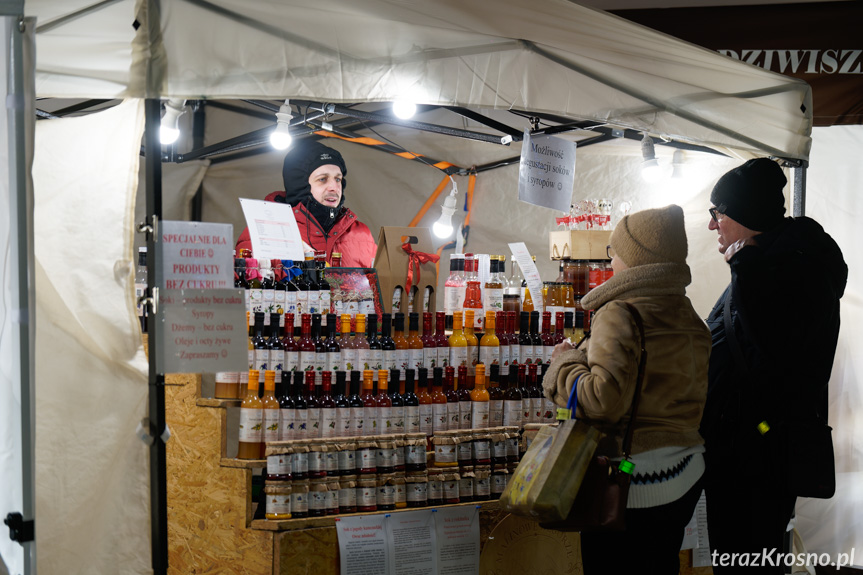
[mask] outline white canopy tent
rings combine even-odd
[[[42,0],[26,4],[26,15],[37,17],[37,97],[81,98],[298,99],[340,103],[387,102],[406,96],[424,104],[461,106],[496,114],[493,110],[540,112],[648,133],[669,140],[712,147],[738,157],[765,155],[807,161],[811,144],[811,92],[804,83],[737,62],[603,13],[561,0],[543,0],[526,5],[515,0],[434,2],[383,0],[272,2],[180,0],[158,2]],[[72,280],[62,285],[64,307],[57,307],[56,283],[37,284],[37,299],[54,302],[39,309],[53,325],[62,326],[64,316],[83,317],[64,337],[96,336],[78,343],[87,348],[86,361],[74,346],[61,359],[66,380],[75,386],[50,385],[51,371],[36,372],[37,388],[50,390],[50,397],[37,394],[37,544],[42,572],[73,572],[130,558],[128,573],[145,572],[149,550],[144,446],[129,441],[145,410],[141,353],[125,345],[136,333],[131,300],[133,226],[142,219],[128,212],[138,187],[128,173],[128,160],[141,144],[141,104],[132,102],[104,121],[116,131],[105,140],[105,124],[69,118],[48,133],[37,125],[36,189],[48,203],[37,204],[37,267],[72,278],[84,264],[61,257],[92,245],[83,230],[58,236],[38,222],[60,218],[87,196],[97,192],[102,220],[87,212],[86,228],[120,234],[111,250],[89,252],[94,270],[114,269],[111,290],[100,294],[114,314],[91,312],[95,272],[84,285]],[[694,284],[689,293],[704,314],[728,275],[701,223],[711,183],[736,162],[705,157],[694,162],[704,178],[686,199],[650,196],[633,181],[641,158],[619,145],[595,154],[578,152],[576,196],[635,200],[636,209],[676,201],[686,208]],[[375,231],[379,225],[405,225],[440,178],[431,168],[340,142],[332,143],[345,153],[351,173],[347,201]],[[166,218],[182,217],[191,180],[204,183],[204,219],[239,224],[236,196],[259,197],[280,187],[281,155],[271,154],[238,162],[185,164],[176,184],[165,184]],[[537,254],[543,254],[553,212],[500,200],[514,197],[514,168],[504,168],[479,179],[471,228],[475,251],[497,253],[516,234]],[[95,400],[112,391],[111,411],[129,416],[109,419],[114,434],[86,454],[91,461],[122,464],[125,476],[83,461],[81,451],[43,448],[54,432],[82,425],[80,411],[63,408]],[[409,150],[466,166],[518,154],[518,150],[393,128],[379,130]],[[843,551],[863,527],[846,518],[830,528],[814,526],[821,551]],[[853,507],[862,499],[849,481],[859,472],[858,445],[848,441],[848,463],[839,463],[840,496]],[[85,147],[93,167],[70,161],[62,173],[51,174],[64,147]],[[217,114],[208,117],[205,145],[231,136],[230,118],[220,128]],[[100,161],[118,164],[113,176],[100,178],[95,191],[88,180]],[[834,389],[854,389],[845,371],[861,359],[850,354],[836,360],[847,362]],[[3,544],[0,552],[16,573],[15,548]],[[37,341],[37,355],[52,353],[48,337]],[[859,318],[859,290],[849,290],[853,306]],[[59,192],[71,194],[61,203],[50,201]],[[851,225],[842,228],[853,240],[859,233]],[[52,260],[40,261],[39,242]],[[98,544],[118,539],[124,533],[122,546]],[[81,494],[71,502],[63,495],[71,492]],[[91,473],[64,473],[90,467]],[[384,201],[393,208],[381,214]]]

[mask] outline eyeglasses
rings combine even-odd
[[[708,211],[713,221],[718,223],[719,221],[718,215],[724,215],[724,211],[720,211],[720,207],[711,207]]]
[[[614,250],[613,250],[611,245],[607,245],[606,249],[607,257],[609,260],[613,259],[614,255]]]

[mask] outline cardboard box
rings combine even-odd
[[[555,260],[567,259],[578,260],[608,260],[606,249],[610,242],[611,231],[599,230],[564,230],[564,231],[550,231],[550,259]]]
[[[410,296],[405,291],[410,258],[401,246],[406,242],[410,243],[413,251],[435,254],[429,228],[391,227],[382,227],[378,239],[378,247],[374,263],[381,288],[381,301],[384,312],[393,313],[400,311],[408,314]],[[420,314],[425,311],[436,312],[437,267],[434,262],[429,261],[420,265],[419,278],[415,268],[413,282],[415,289],[413,310]],[[402,288],[402,296],[395,309],[393,309],[393,295],[395,288]],[[425,288],[430,288],[430,293],[428,309],[423,308]]]

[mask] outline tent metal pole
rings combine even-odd
[[[801,217],[805,215],[806,191],[807,174],[808,162],[801,162],[801,165],[792,169],[793,173],[793,181],[792,212],[794,217]]]
[[[206,116],[205,107],[202,102],[198,102],[194,107],[192,126],[193,130],[192,143],[193,149],[203,148],[204,144],[204,140]],[[203,202],[203,183],[200,183],[191,201],[191,220],[199,222],[202,221]]]
[[[158,268],[161,264],[161,251],[157,249],[159,222],[162,216],[161,159],[161,144],[159,138],[161,103],[159,99],[148,98],[145,102],[145,146],[146,150],[145,167],[147,237],[147,257],[148,285],[145,297],[151,298],[150,315],[148,330],[149,364],[149,399],[148,404],[149,432],[154,440],[150,447],[150,475],[152,566],[155,575],[167,574],[168,563],[167,489],[166,474],[166,452],[163,434],[166,428],[165,403],[165,375],[157,372],[156,351],[159,346],[158,337],[159,329],[154,326],[159,320],[156,310],[158,295],[157,291],[159,274]]]

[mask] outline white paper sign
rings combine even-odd
[[[233,226],[228,224],[174,221],[161,221],[160,226],[160,235],[162,255],[162,278],[161,287],[168,289],[229,289],[233,287]]]
[[[443,508],[435,510],[435,522],[437,545],[437,573],[451,575],[474,575],[479,572],[480,544],[479,519],[479,509],[475,507],[456,506]]]
[[[434,515],[428,510],[421,511],[401,512],[389,515],[385,524],[388,539],[392,542],[392,550],[389,557],[390,571],[391,575],[434,575],[437,571],[435,567],[435,528]]]
[[[693,567],[704,567],[712,565],[707,523],[707,514],[706,497],[703,491],[696,506],[695,513],[697,520],[697,529],[698,533],[697,540],[697,546],[693,552]]]
[[[528,250],[523,242],[508,244],[512,254],[515,258],[519,265],[531,295],[533,302],[535,311],[543,312],[542,289],[542,280],[537,268]]]
[[[155,326],[158,344],[156,364],[158,373],[207,373],[225,371],[242,371],[248,368],[248,343],[245,319],[245,297],[242,289],[225,289],[221,290],[160,290],[158,312]]]
[[[340,575],[381,575],[388,574],[388,550],[387,539],[384,526],[387,515],[364,515],[362,516],[348,516],[337,519],[336,523],[340,560]]]
[[[532,204],[564,212],[569,212],[573,190],[576,155],[576,143],[552,136],[531,136],[528,130],[525,130],[521,153],[518,184],[519,200]]]
[[[292,207],[288,204],[239,198],[249,230],[253,253],[256,259],[288,259],[301,262],[304,258],[303,242],[294,216]]]

